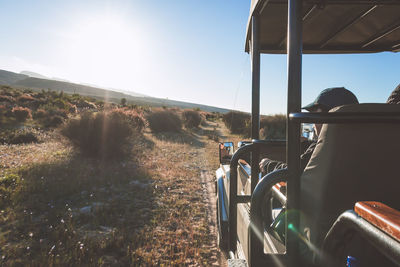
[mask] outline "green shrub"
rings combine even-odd
[[[147,115],[147,120],[149,124],[150,129],[155,133],[164,132],[177,132],[181,131],[182,127],[182,122],[180,118],[177,113],[169,110],[164,109],[166,110],[155,111]]]
[[[132,128],[127,117],[123,113],[113,112],[105,112],[91,113],[87,112],[77,119],[71,119],[62,130],[62,134],[71,140],[73,144],[79,148],[84,155],[99,157],[105,158],[116,157],[123,155],[123,148],[128,143],[128,139],[133,132]]]
[[[248,135],[250,130],[250,122],[251,118],[250,114],[236,111],[231,111],[223,115],[223,120],[226,126],[230,131],[231,133]]]
[[[263,139],[285,139],[286,137],[286,116],[281,114],[276,115],[268,116],[263,116],[260,120],[260,138]]]
[[[16,133],[10,138],[9,143],[12,144],[19,144],[34,143],[38,142],[38,139],[34,133],[27,131],[21,131],[23,132],[18,132]]]
[[[26,121],[27,119],[32,118],[31,111],[29,108],[26,108],[17,106],[12,109],[12,111],[17,121],[22,122]]]
[[[44,122],[43,123],[45,127],[56,127],[63,123],[64,122],[64,118],[61,116],[57,115],[54,115],[44,118]]]
[[[35,113],[34,111],[33,117],[36,119],[41,119],[46,117],[47,116],[47,112],[43,109],[37,109]]]
[[[89,101],[83,99],[79,99],[79,100],[74,102],[74,103],[78,108],[87,109],[97,109],[97,108],[96,104],[93,103]]]
[[[7,107],[4,105],[0,105],[0,120],[2,118],[4,113],[7,111]]]
[[[50,104],[48,104],[40,106],[40,109],[42,109],[46,111],[48,116],[56,116],[54,115],[60,116],[66,119],[68,116],[68,112],[65,110],[59,108],[55,106]]]
[[[200,124],[202,120],[202,118],[199,112],[194,110],[186,110],[182,113],[183,121],[183,122],[186,128],[194,128],[199,127]]]
[[[3,91],[2,94],[0,96],[0,102],[5,102],[14,103],[15,101],[15,99],[11,96],[3,94]]]
[[[61,98],[57,98],[53,100],[52,104],[56,107],[60,109],[67,110],[69,107],[69,103],[65,100]]]
[[[35,101],[35,97],[34,99],[31,95],[27,94],[24,94],[22,95],[17,98],[18,103],[23,103],[33,101]]]
[[[66,111],[71,114],[76,114],[78,111],[76,105],[72,104],[68,102],[67,101],[67,106]]]
[[[218,117],[219,116],[213,113],[206,113],[205,116],[206,120],[211,121],[215,121]]]

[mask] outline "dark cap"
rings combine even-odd
[[[333,88],[328,88],[322,91],[314,101],[308,105],[302,108],[309,111],[313,111],[318,108],[328,111],[333,108],[336,107],[349,104],[357,104],[359,103],[356,96],[352,92],[348,90],[343,87],[337,87]]]
[[[400,104],[400,83],[394,90],[389,97],[387,101],[388,104]]]

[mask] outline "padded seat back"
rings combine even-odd
[[[327,124],[323,125],[316,148],[301,178],[301,207],[302,211],[301,222],[302,227],[310,227],[311,233],[311,241],[315,244],[320,245],[327,232],[339,215],[346,210],[353,209],[355,202],[360,201],[379,201],[396,209],[400,209],[400,123],[354,123],[350,124]],[[376,104],[359,104],[343,106],[334,109],[329,112],[400,112],[400,105]]]

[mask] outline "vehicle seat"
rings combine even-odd
[[[353,208],[356,201],[379,201],[396,209],[400,209],[400,123],[363,123],[351,123],[349,124],[324,124],[319,137],[317,145],[305,170],[301,177],[301,230],[308,226],[310,230],[311,243],[320,246],[326,234],[338,216],[343,212]],[[329,112],[400,112],[400,105],[376,104],[359,104],[336,107]]]

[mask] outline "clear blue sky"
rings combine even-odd
[[[202,0],[134,1],[114,0],[57,1],[35,0],[1,0],[0,35],[0,68],[17,72],[29,70],[51,77],[65,78],[71,81],[123,89],[157,97],[166,98],[250,111],[251,104],[250,65],[249,55],[244,52],[244,39],[249,10],[249,0],[222,1]],[[384,102],[390,93],[400,82],[400,53],[382,53],[373,55],[303,56],[303,105],[311,101],[325,87],[344,86],[353,91],[361,102]],[[286,112],[286,56],[276,55],[262,55],[261,112],[267,114]]]

